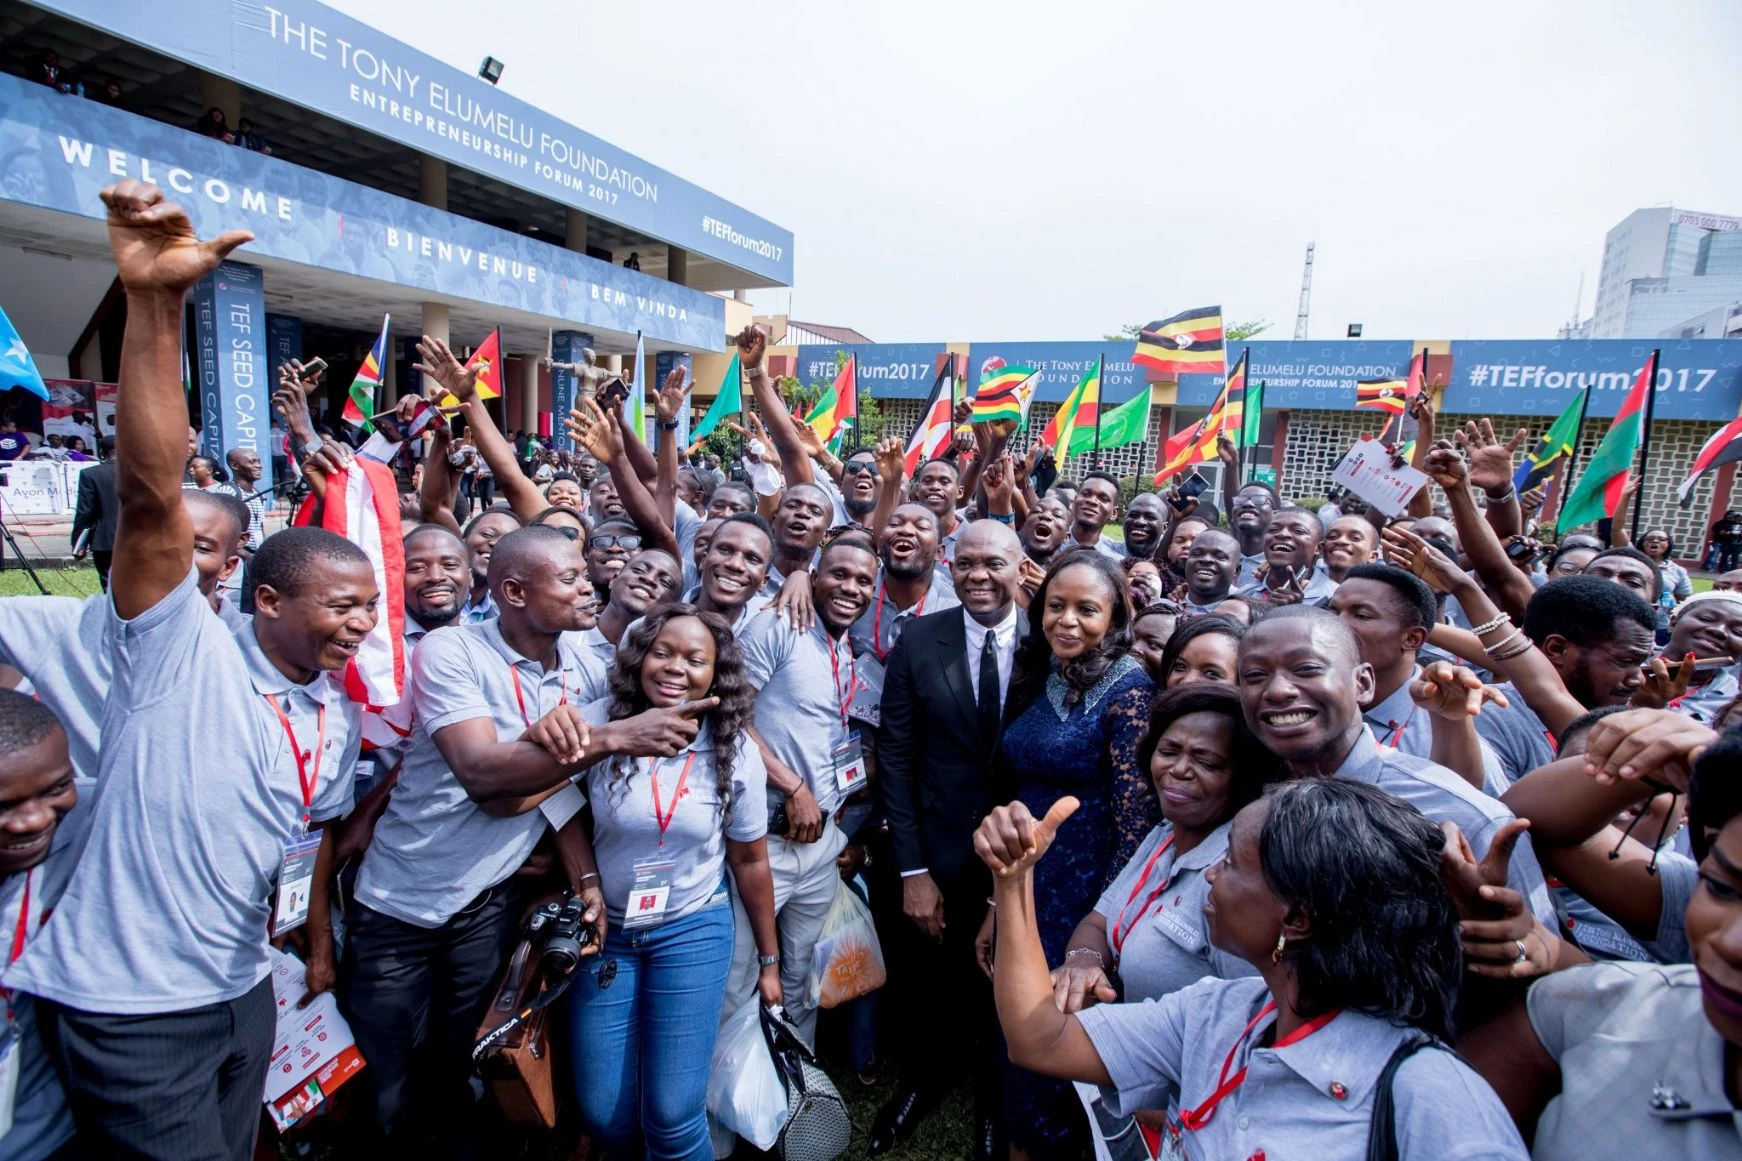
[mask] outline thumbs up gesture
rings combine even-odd
[[[994,809],[983,821],[973,837],[975,851],[997,877],[1008,879],[1026,872],[1037,862],[1051,845],[1059,827],[1076,812],[1080,805],[1076,798],[1067,796],[1056,801],[1041,820],[1037,820],[1020,800]]]

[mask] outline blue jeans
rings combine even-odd
[[[705,1109],[706,1090],[734,938],[733,912],[723,888],[717,901],[684,918],[630,932],[612,928],[602,954],[584,959],[571,990],[570,1043],[579,1106],[587,1128],[617,1155],[643,1156],[662,1160],[713,1161]],[[600,967],[615,960],[615,978],[600,987]]]

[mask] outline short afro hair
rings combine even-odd
[[[325,529],[309,526],[287,528],[266,538],[251,559],[249,569],[249,601],[253,601],[259,588],[265,586],[284,596],[296,596],[312,578],[318,561],[373,568],[370,558],[354,543]]]
[[[247,506],[239,497],[228,492],[212,492],[189,489],[182,493],[183,506],[204,507],[218,513],[233,526],[232,540],[239,540],[247,533],[251,523],[251,514]]]
[[[1525,635],[1540,648],[1551,635],[1557,635],[1582,649],[1596,646],[1611,640],[1618,622],[1631,622],[1655,635],[1656,613],[1637,593],[1609,580],[1581,575],[1552,579],[1536,591],[1526,607],[1521,627]]]
[[[0,690],[0,752],[17,753],[41,742],[57,731],[64,731],[64,727],[54,712],[38,699],[14,690]]]
[[[1603,558],[1616,557],[1625,557],[1636,561],[1645,566],[1652,581],[1652,590],[1650,599],[1656,601],[1660,595],[1661,577],[1656,562],[1637,548],[1629,546],[1614,546],[1600,551],[1585,566],[1586,570]]]
[[[1434,592],[1426,583],[1409,571],[1393,565],[1382,563],[1366,563],[1351,567],[1344,580],[1369,579],[1387,585],[1398,595],[1406,614],[1405,619],[1407,627],[1417,627],[1431,631],[1438,618],[1438,607]]]
[[[495,592],[506,579],[524,579],[535,565],[544,560],[550,552],[566,549],[578,549],[578,545],[559,528],[543,525],[529,525],[504,535],[496,542],[492,550],[488,573],[488,586]]]

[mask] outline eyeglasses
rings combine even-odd
[[[589,547],[596,547],[604,549],[615,547],[620,547],[627,550],[634,550],[639,549],[642,543],[642,537],[638,535],[628,534],[612,535],[595,536],[590,542]]]
[[[859,474],[876,475],[876,466],[872,461],[854,460],[845,462],[842,467],[843,474]]]

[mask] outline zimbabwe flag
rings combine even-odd
[[[1026,367],[1005,367],[984,378],[971,402],[970,422],[976,423],[1010,419],[1020,425],[1025,423],[1036,386],[1037,369]]]
[[[1222,311],[1219,305],[1187,311],[1144,327],[1133,354],[1133,360],[1165,375],[1176,376],[1181,373],[1202,373],[1221,374],[1226,372]]]

